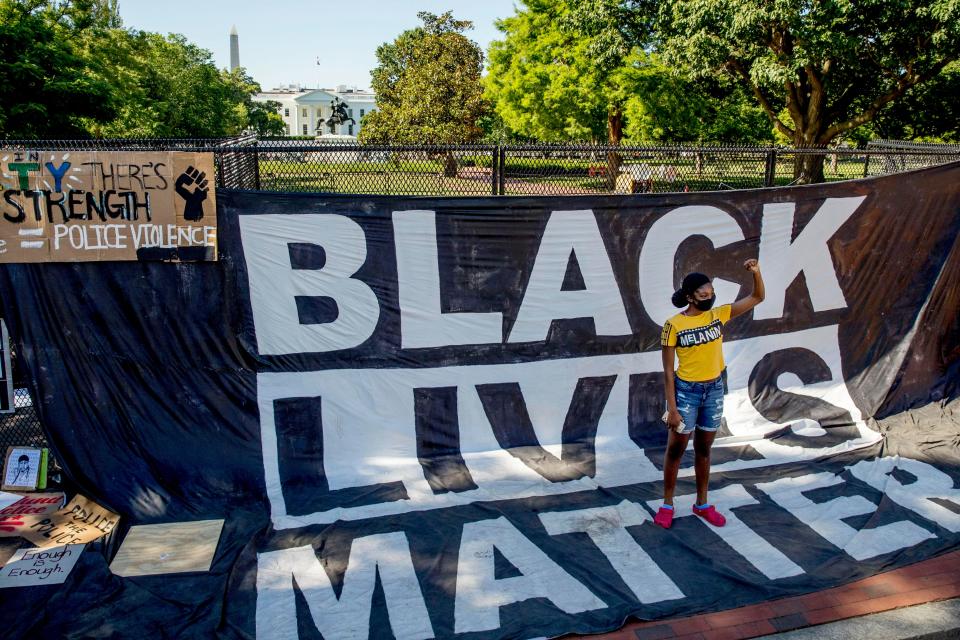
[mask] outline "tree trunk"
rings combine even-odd
[[[623,136],[623,114],[619,107],[612,107],[608,112],[608,119],[607,124],[609,144],[619,146]],[[614,190],[616,186],[616,181],[619,175],[622,160],[620,154],[614,151],[608,151],[606,158],[606,185],[608,190]]]
[[[826,153],[797,153],[794,158],[794,184],[811,184],[824,182],[824,165],[826,158]],[[794,139],[794,145],[796,149],[811,149],[822,148],[826,146],[818,139],[819,127],[811,127],[804,131],[798,125]]]
[[[444,158],[444,168],[443,173],[444,177],[452,178],[457,176],[458,170],[458,163],[453,151],[447,151]]]
[[[824,182],[824,168],[825,154],[797,154],[794,159],[794,180],[795,184],[811,184]]]

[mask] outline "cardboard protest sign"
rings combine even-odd
[[[34,493],[26,493],[16,494],[20,499],[0,510],[0,515],[38,515],[51,513],[61,508],[65,502],[65,496],[63,492],[38,492]]]
[[[27,516],[30,520],[21,531],[20,535],[41,548],[69,544],[80,544],[95,540],[113,530],[119,520],[119,516],[81,495],[76,495],[65,508],[44,516]]]
[[[77,544],[47,549],[26,548],[17,550],[0,570],[0,588],[34,586],[57,584],[63,583],[75,565],[85,545]]]
[[[112,573],[124,577],[201,571],[209,571],[223,526],[223,520],[204,520],[202,521],[164,523],[131,527],[125,538],[110,567]]]
[[[21,499],[22,494],[0,491],[0,509],[3,509],[16,503]]]
[[[217,237],[213,155],[209,153],[165,152],[62,152],[0,149],[0,263],[158,260],[181,261],[216,260]]]
[[[2,485],[2,490],[29,490],[45,488],[48,458],[46,449],[31,447],[16,447],[12,446],[7,448],[4,458],[3,466]]]
[[[60,509],[64,503],[65,495],[61,492],[51,492],[49,493],[31,493],[25,494],[17,501],[0,509],[0,537],[10,537],[21,536],[24,530],[42,517],[53,513]]]

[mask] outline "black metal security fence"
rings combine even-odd
[[[230,152],[256,156],[254,188],[264,190],[391,195],[548,195],[702,191],[780,186],[802,181],[810,157],[823,159],[823,180],[831,181],[865,177],[960,160],[960,148],[935,148],[797,149],[773,147],[721,146],[469,145],[454,146],[325,144],[312,141],[277,141],[261,140]],[[228,177],[221,186],[233,187]],[[238,188],[250,188],[248,181]]]
[[[880,175],[960,160],[960,145],[932,145],[884,140],[869,143],[866,148],[796,149],[783,147],[662,145],[634,146],[569,145],[365,145],[319,140],[261,139],[251,135],[234,138],[199,139],[67,140],[45,141],[0,141],[0,147],[42,150],[160,150],[213,151],[219,188],[381,195],[554,195],[699,191],[783,186],[806,180],[811,158],[822,159],[824,181],[834,181]]]
[[[921,168],[935,164],[942,164],[960,159],[960,144],[919,143],[907,141],[885,140],[871,140],[867,145],[867,149],[873,152],[884,152],[874,155],[874,163],[880,163],[880,167],[873,167],[871,175],[903,172],[909,170]]]
[[[11,350],[12,368],[13,402],[12,411],[6,412],[0,412],[0,453],[5,452],[8,446],[18,446],[47,447],[47,441],[31,395],[27,387],[27,382],[17,361],[17,353]]]

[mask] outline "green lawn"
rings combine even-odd
[[[381,195],[490,195],[493,190],[488,173],[486,179],[454,178],[444,177],[441,172],[413,171],[355,171],[308,171],[284,173],[272,172],[261,165],[260,180],[262,189],[276,191],[346,193]]]
[[[260,159],[260,186],[264,190],[395,195],[489,195],[492,191],[489,155],[459,156],[457,177],[444,177],[443,158],[405,158],[400,153],[385,161],[363,161],[331,162]],[[652,192],[719,190],[735,188],[756,188],[764,186],[765,158],[760,154],[705,154],[698,168],[694,157],[658,158],[637,158],[625,153],[621,169],[652,180]],[[508,157],[504,181],[506,194],[610,193],[605,177],[606,159]],[[833,167],[828,158],[824,168],[827,182],[864,177],[864,162],[859,158],[841,158]],[[780,186],[793,183],[793,159],[778,158],[774,184]]]

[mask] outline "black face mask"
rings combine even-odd
[[[717,299],[715,293],[710,299],[704,300],[694,301],[693,304],[698,310],[703,311],[707,311],[711,309]]]

